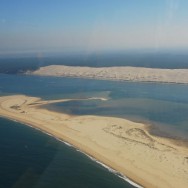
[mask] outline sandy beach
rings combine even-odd
[[[32,72],[28,72],[25,74],[29,74],[45,76],[53,76],[72,77],[76,77],[93,79],[106,80],[124,81],[143,82],[152,82],[169,83],[173,83],[188,84],[188,69],[163,69],[155,68],[133,67],[128,67],[124,66],[120,67],[86,67],[72,66],[56,65],[52,65],[50,66],[41,67],[37,70]]]
[[[25,124],[35,127],[71,144],[80,150],[100,161],[112,168],[123,174],[138,184],[148,188],[188,188],[188,146],[175,144],[175,142],[169,139],[154,136],[148,133],[149,127],[141,123],[136,123],[125,119],[112,117],[106,117],[87,115],[80,116],[72,115],[46,110],[42,105],[51,103],[69,101],[74,99],[50,100],[46,101],[39,98],[20,95],[18,95],[0,97],[0,116],[16,120]],[[106,100],[103,98],[89,98],[88,100],[93,100],[97,99]]]

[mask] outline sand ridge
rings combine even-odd
[[[58,138],[68,142],[78,148],[82,151],[92,156],[98,160],[118,171],[144,187],[155,188],[159,187],[168,188],[179,187],[184,188],[188,187],[188,148],[185,146],[179,146],[167,139],[153,136],[149,134],[147,126],[141,123],[136,123],[122,118],[106,117],[87,115],[79,116],[50,111],[40,105],[56,102],[60,102],[73,100],[77,99],[68,99],[44,101],[39,98],[20,95],[15,95],[13,96],[8,96],[0,97],[0,114],[1,116],[16,120],[40,129],[53,135]],[[94,98],[86,100],[94,100]]]
[[[49,66],[41,67],[37,70],[32,72],[27,72],[27,74],[37,75],[48,76],[52,76],[73,77],[88,78],[92,79],[109,80],[125,81],[144,82],[154,82],[171,83],[175,83],[188,84],[188,69],[163,69],[155,68],[133,67],[128,67],[124,66],[120,67],[87,67],[73,66],[55,65],[51,65]]]

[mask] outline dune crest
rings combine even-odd
[[[74,66],[54,65],[50,65],[52,66],[41,67],[37,70],[32,72],[27,72],[27,74],[39,75],[46,76],[52,76],[73,77],[88,78],[93,79],[110,80],[125,81],[146,82],[152,82],[171,83],[175,83],[188,84],[188,69],[160,69],[154,68],[132,67],[101,67],[97,68],[93,67],[84,67]]]

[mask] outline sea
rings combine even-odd
[[[28,69],[33,70],[38,67],[57,62],[57,58],[53,59],[52,56],[49,60],[43,59],[37,60],[34,58],[16,58],[0,59],[0,96],[18,94],[22,94],[39,97],[43,99],[56,99],[69,98],[82,99],[92,97],[103,97],[109,99],[106,101],[94,100],[81,101],[77,100],[45,106],[50,109],[65,113],[80,115],[90,115],[109,116],[125,118],[137,122],[143,122],[151,126],[150,133],[162,137],[167,137],[179,140],[186,144],[188,140],[188,85],[184,84],[141,83],[137,82],[128,82],[97,80],[76,78],[50,77],[34,76],[21,74]],[[0,118],[0,188],[65,188],[110,188],[131,188],[136,186],[133,182],[117,172],[83,153],[72,146],[40,131],[12,120]],[[154,62],[145,64],[143,59],[139,65],[144,67],[169,68],[188,68],[185,55],[178,65],[173,62],[167,62],[167,57],[159,56],[161,64],[156,62],[150,57],[151,61],[147,60],[146,62]],[[67,60],[58,58],[58,63],[53,64],[77,65],[82,66],[86,64],[87,59],[82,60],[76,61],[76,56]],[[100,59],[95,58],[91,62],[92,66],[102,66],[98,63]],[[104,58],[103,65],[111,66],[117,65],[111,61],[109,65],[107,59]],[[132,57],[133,65],[137,66],[138,60],[137,61],[131,56],[128,57],[130,61]],[[130,65],[126,61],[121,60],[119,65]]]

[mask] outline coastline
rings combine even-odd
[[[130,179],[128,177],[112,168],[113,167],[108,166],[105,164],[96,159],[95,157],[88,154],[84,152],[78,148],[73,145],[69,143],[64,140],[60,139],[61,138],[54,136],[56,135],[50,134],[51,133],[45,131],[42,129],[38,128],[35,126],[29,125],[31,124],[24,123],[20,121],[18,121],[14,119],[8,118],[4,116],[1,116],[0,114],[0,118],[9,119],[7,120],[13,121],[19,123],[21,123],[24,127],[25,125],[27,126],[38,131],[42,132],[42,133],[54,138],[55,139],[60,142],[61,142],[69,147],[73,148],[77,151],[81,153],[87,157],[91,160],[97,163],[101,166],[108,170],[110,172],[127,182],[137,188],[143,188],[142,186]]]
[[[43,101],[38,98],[19,95],[16,96],[0,97],[0,115],[7,118],[12,119],[31,126],[51,135],[72,145],[76,148],[113,169],[121,173],[135,182],[137,182],[145,187],[177,187],[178,185],[181,187],[187,187],[188,183],[188,177],[187,173],[188,161],[187,157],[188,153],[188,148],[181,146],[176,146],[167,139],[161,138],[157,138],[149,134],[145,125],[139,123],[135,123],[124,119],[118,118],[91,116],[75,116],[49,111],[38,106],[55,102],[56,101]],[[72,99],[63,99],[65,101]],[[182,165],[182,159],[184,162]],[[158,166],[160,163],[162,166]],[[175,166],[169,166],[171,164]],[[146,151],[147,157],[145,154]]]
[[[0,113],[0,118],[4,118],[9,120],[12,121],[22,123],[20,124],[25,125],[31,127],[31,128],[41,132],[51,137],[52,137],[60,142],[61,142],[68,146],[73,148],[77,151],[83,154],[89,158],[91,160],[97,163],[102,166],[110,172],[114,174],[125,181],[137,188],[143,188],[142,186],[137,183],[133,180],[129,178],[120,172],[117,171],[111,167],[106,165],[107,164],[103,163],[95,158],[95,157],[88,154],[81,150],[77,147],[72,144],[69,143],[53,134],[49,134],[51,133],[44,130],[30,124],[25,123],[21,121],[18,121],[14,119],[4,116],[3,117]]]
[[[186,69],[163,69],[155,68],[133,67],[100,67],[98,68],[90,67],[70,66],[60,65],[49,65],[51,66],[40,67],[39,69],[32,72],[28,70],[25,74],[33,75],[46,76],[65,77],[80,78],[93,79],[102,80],[123,81],[137,82],[166,83],[171,84],[169,83],[182,84],[188,84],[188,70]]]

